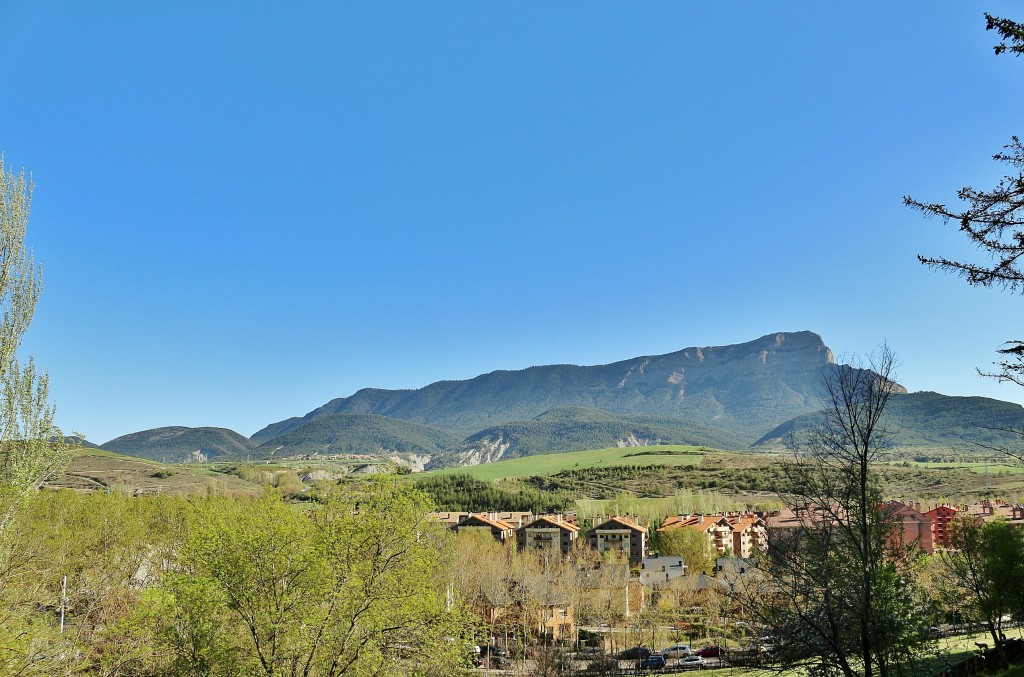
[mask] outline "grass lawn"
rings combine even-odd
[[[468,474],[480,480],[491,481],[508,478],[552,475],[564,470],[622,466],[695,466],[701,461],[707,448],[703,447],[680,445],[658,445],[643,447],[611,448],[529,456],[474,466],[442,469],[425,473],[421,476],[441,474]]]
[[[927,675],[932,675],[940,671],[949,663],[955,664],[978,652],[975,642],[990,643],[992,638],[986,633],[951,637],[938,640],[936,647],[937,655],[931,659],[927,659],[922,674]],[[786,677],[796,677],[806,673],[801,670],[792,670],[780,672],[754,668],[728,668],[717,670],[713,674],[734,677],[767,677],[771,675],[782,675]],[[985,673],[1001,677],[1024,677],[1024,665],[1017,665],[1003,672]],[[1015,629],[1007,635],[1012,638],[1020,633],[1020,629]]]

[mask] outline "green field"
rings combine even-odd
[[[1024,473],[1024,466],[1004,463],[989,463],[973,461],[969,462],[930,462],[908,461],[893,461],[888,465],[899,465],[907,467],[914,467],[934,469],[955,469],[966,470],[980,474],[988,473],[992,475],[1005,474],[1019,474]]]
[[[700,463],[708,449],[704,447],[681,445],[657,445],[644,447],[608,448],[584,451],[528,456],[473,466],[442,469],[428,472],[422,475],[455,474],[467,474],[480,480],[491,481],[502,479],[553,475],[565,470],[614,467],[619,466],[694,466]]]

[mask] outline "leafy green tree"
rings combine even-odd
[[[958,611],[972,621],[984,623],[1005,664],[1003,627],[1008,617],[1020,618],[1024,613],[1024,536],[1019,529],[1002,520],[982,524],[967,516],[957,521],[951,533],[952,549],[941,553],[941,561],[947,575],[943,592],[946,601],[952,601]]]
[[[705,534],[690,528],[681,527],[661,532],[655,532],[656,543],[654,545],[660,555],[681,557],[686,565],[689,573],[694,574],[702,573],[711,575],[714,571],[717,553]]]
[[[215,501],[205,507],[182,553],[184,579],[173,579],[169,586],[177,609],[171,617],[175,626],[167,630],[179,664],[194,674],[215,674],[233,669],[268,675],[452,674],[464,661],[463,638],[470,632],[463,611],[450,603],[440,571],[448,554],[447,534],[427,516],[429,506],[423,495],[389,477],[334,492],[323,503],[303,512],[271,495],[253,502]],[[197,630],[194,621],[210,613],[224,622]]]

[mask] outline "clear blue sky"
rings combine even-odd
[[[46,289],[25,346],[49,370],[60,424],[100,443],[127,432],[165,425],[221,425],[245,434],[363,387],[405,388],[492,371],[553,363],[598,364],[686,347],[738,343],[777,331],[815,330],[838,355],[868,351],[887,340],[902,362],[900,378],[911,389],[1024,401],[1024,390],[979,378],[1003,340],[1024,338],[1019,318],[1024,298],[977,288],[917,264],[915,254],[973,256],[954,227],[923,219],[900,204],[903,194],[949,202],[961,184],[990,188],[1007,170],[989,159],[1014,134],[1024,134],[1024,59],[992,55],[995,34],[984,31],[983,11],[1024,19],[1015,2],[530,2],[76,3],[40,1],[0,5],[0,60],[4,65],[0,144],[9,165],[29,168],[37,184],[28,238],[44,268]]]

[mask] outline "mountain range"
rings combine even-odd
[[[774,446],[790,431],[804,426],[821,407],[822,376],[837,368],[832,352],[817,333],[804,332],[770,334],[746,343],[719,347],[689,347],[666,355],[644,356],[598,366],[556,365],[538,366],[516,371],[495,371],[462,381],[439,381],[418,389],[402,390],[363,389],[348,397],[334,399],[308,413],[269,424],[248,439],[224,428],[162,428],[123,436],[100,446],[124,454],[164,460],[195,458],[267,458],[303,455],[366,454],[393,458],[417,468],[487,462],[506,457],[652,443],[698,444],[733,449]],[[894,383],[891,411],[908,444],[955,447],[976,436],[997,444],[1005,440],[993,429],[1009,427],[1024,428],[1024,410],[1019,405],[980,398],[951,398],[934,393],[908,393],[904,387]]]

